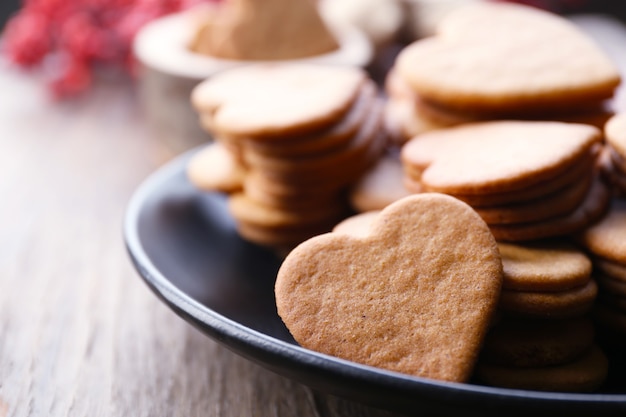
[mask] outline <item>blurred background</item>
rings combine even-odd
[[[133,47],[136,36],[148,23],[168,15],[198,6],[226,0],[0,0],[0,27],[1,31],[0,54],[8,63],[42,79],[52,98],[66,99],[81,95],[91,89],[98,79],[113,74],[127,76],[139,82],[141,99],[148,122],[160,136],[190,138],[186,145],[172,143],[174,149],[180,150],[205,141],[205,133],[200,131],[188,99],[191,88],[204,77],[187,77],[191,61],[181,61],[178,57],[168,61],[181,63],[174,73],[147,62]],[[326,7],[333,16],[346,19],[370,33],[375,50],[375,56],[368,68],[374,80],[381,84],[396,54],[402,46],[424,36],[430,35],[436,22],[448,11],[457,6],[477,0],[387,0],[321,0],[314,0],[323,8],[331,4],[339,7]],[[507,1],[534,6],[565,15],[585,13],[601,13],[626,21],[625,2],[608,0],[492,0],[503,2]],[[400,30],[388,31],[392,38],[384,38],[379,44],[381,30],[385,30],[380,18],[372,10],[390,9],[391,2],[402,11]],[[155,59],[160,62],[164,43],[169,44],[170,35],[159,35],[150,44],[157,44]],[[355,13],[355,9],[370,10],[366,13]],[[382,12],[383,20],[390,15]]]
[[[10,15],[14,13],[19,7],[21,2],[20,0],[3,0],[0,4],[0,25],[3,27]]]

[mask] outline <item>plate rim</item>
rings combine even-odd
[[[587,406],[620,406],[614,411],[626,413],[626,394],[608,393],[569,393],[534,391],[441,381],[399,373],[353,362],[300,347],[248,327],[215,311],[195,300],[173,284],[154,264],[144,249],[141,239],[138,224],[145,203],[165,184],[184,174],[184,166],[191,156],[206,145],[201,145],[178,156],[159,168],[142,181],[133,193],[125,210],[123,221],[123,237],[127,252],[138,274],[151,290],[176,314],[203,333],[232,351],[272,371],[318,390],[354,400],[349,393],[327,391],[324,387],[293,375],[299,375],[297,369],[291,372],[283,365],[279,366],[274,363],[268,363],[266,357],[287,359],[286,363],[308,370],[322,372],[323,376],[371,384],[385,392],[396,389],[416,394],[435,395],[433,404],[451,397],[459,397],[466,402],[497,401],[496,405],[521,407],[520,411],[525,414],[531,411],[553,411],[576,406],[588,410]],[[403,402],[398,408],[391,408],[373,398],[369,405],[397,411],[410,411]]]

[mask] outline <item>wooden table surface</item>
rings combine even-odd
[[[84,98],[64,103],[50,101],[41,82],[0,61],[0,251],[0,416],[297,416],[304,417],[365,416],[391,416],[396,415],[318,393],[298,383],[276,375],[236,355],[194,329],[162,304],[141,280],[132,267],[122,239],[122,221],[127,202],[140,181],[174,155],[151,134],[141,113],[133,83],[116,77],[105,78]],[[604,44],[623,69],[626,58],[626,36],[622,26],[590,18],[582,22]]]

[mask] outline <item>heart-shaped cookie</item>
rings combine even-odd
[[[193,90],[191,99],[195,108],[209,119],[213,131],[223,135],[260,137],[269,135],[268,140],[284,137],[286,135],[297,135],[323,128],[339,120],[351,107],[367,78],[365,72],[357,68],[298,64],[257,64],[234,69],[219,74],[201,83]]]
[[[582,160],[601,139],[601,132],[594,126],[556,122],[495,121],[471,124],[430,132],[417,136],[403,147],[401,156],[405,167],[421,173],[419,180],[427,190],[453,194],[480,195],[518,190],[537,185],[558,175]]]
[[[423,377],[452,381],[464,381],[469,378],[483,339],[496,306],[502,281],[502,265],[497,245],[486,224],[468,205],[452,197],[434,193],[407,196],[385,208],[374,222],[368,235],[360,237],[341,233],[330,233],[317,236],[302,243],[287,256],[278,273],[275,289],[278,313],[298,343],[309,349],[364,364]]]
[[[418,41],[404,49],[397,60],[396,69],[421,97],[454,110],[488,113],[493,115],[546,112],[553,112],[584,107],[611,97],[620,80],[617,68],[590,39],[571,23],[556,15],[526,6],[485,2],[460,9],[447,16],[439,27],[436,36]]]

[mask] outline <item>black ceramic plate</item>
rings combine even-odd
[[[357,364],[303,349],[296,344],[276,313],[273,291],[274,277],[281,262],[272,253],[240,239],[228,214],[223,196],[197,192],[187,181],[184,172],[188,154],[175,160],[152,175],[137,191],[130,202],[125,221],[125,239],[131,257],[139,273],[152,290],[177,314],[208,335],[237,353],[274,371],[321,391],[391,410],[427,415],[474,416],[514,416],[561,415],[576,416],[605,415],[626,416],[626,393],[563,394],[504,389],[469,384],[447,383],[413,377]]]

